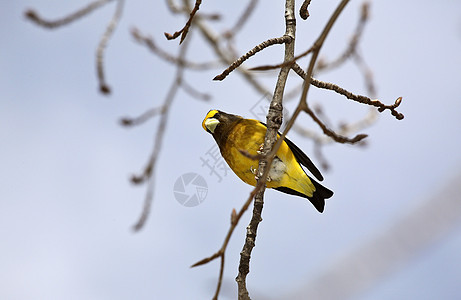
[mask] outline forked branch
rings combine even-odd
[[[370,99],[369,97],[361,95],[357,95],[335,84],[331,83],[324,82],[311,77],[310,83],[315,86],[319,88],[331,90],[337,93],[342,95],[351,100],[364,104],[370,105],[378,108],[378,112],[382,112],[387,109],[390,110],[391,114],[396,117],[396,119],[400,120],[404,118],[404,115],[395,109],[401,104],[402,97],[397,98],[393,105],[387,105],[377,100]],[[307,75],[301,68],[298,64],[292,64],[292,68],[301,78],[305,79]]]
[[[278,44],[283,44],[288,43],[292,41],[292,37],[285,35],[284,36],[277,38],[272,38],[261,43],[236,60],[225,70],[220,74],[214,77],[213,80],[219,80],[219,81],[223,80],[234,70],[238,67],[245,61],[252,56],[266,48],[273,45]]]
[[[194,18],[194,17],[199,9],[202,1],[200,0],[196,0],[194,7],[191,12],[189,16],[189,18],[184,27],[180,30],[172,34],[170,34],[166,32],[164,33],[165,37],[169,40],[175,39],[181,35],[180,44],[183,42],[186,37],[191,25]]]

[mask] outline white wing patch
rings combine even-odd
[[[271,168],[268,175],[270,181],[280,181],[285,173],[286,169],[286,166],[284,162],[277,157],[275,157],[272,163]]]
[[[273,161],[271,167],[271,168],[267,177],[267,182],[275,181],[279,182],[282,178],[286,171],[286,167],[285,163],[276,156]],[[255,175],[255,180],[258,180],[260,175],[263,175],[261,174],[257,175],[257,169],[252,166],[250,168],[250,172]]]

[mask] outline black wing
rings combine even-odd
[[[319,181],[323,181],[324,178],[320,172],[314,164],[307,155],[292,142],[286,137],[285,136],[285,141],[293,153],[295,157],[298,162],[306,167]]]
[[[322,181],[323,181],[323,177],[319,170],[317,168],[307,155],[292,142],[286,137],[285,136],[285,141],[293,153],[296,159],[300,164],[305,166],[314,176],[317,180]],[[266,123],[260,122],[262,124],[267,127]],[[281,136],[282,135],[279,131],[279,135]]]

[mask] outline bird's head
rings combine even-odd
[[[205,118],[202,123],[204,130],[212,134],[213,136],[218,135],[224,135],[229,130],[236,124],[238,120],[243,119],[239,116],[230,114],[217,110],[210,110],[207,114]]]

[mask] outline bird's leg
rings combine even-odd
[[[260,178],[259,177],[257,174],[257,169],[255,169],[252,165],[250,168],[250,172],[255,175],[255,179],[256,181]]]
[[[259,148],[260,149],[256,151],[257,153],[261,155],[262,153],[262,149],[263,151],[264,144],[261,144]]]
[[[257,169],[255,169],[252,165],[250,168],[250,172],[255,175],[255,180],[257,181],[259,179],[259,175],[257,173]],[[266,181],[268,182],[272,181],[272,178],[269,176],[268,175]]]

